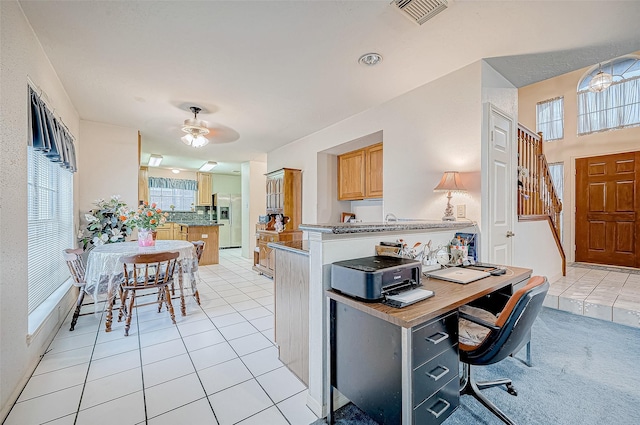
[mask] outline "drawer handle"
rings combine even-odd
[[[435,381],[437,381],[444,376],[449,372],[448,368],[444,366],[438,365],[437,367],[428,372],[425,373]],[[430,373],[435,371],[439,368],[443,370],[440,374],[436,375]]]
[[[429,341],[435,345],[449,338],[449,334],[440,331],[429,337],[426,337],[425,340]],[[439,338],[435,339],[433,338],[437,335],[443,335]]]
[[[435,407],[437,405],[441,402],[445,405],[444,406],[439,412],[435,412],[432,408],[427,408],[427,411],[434,415],[435,419],[441,416],[445,411],[447,411],[450,406],[450,403],[445,400],[441,398],[438,398],[438,401],[431,407]]]

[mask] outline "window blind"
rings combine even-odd
[[[74,247],[73,214],[73,180],[71,171],[61,167],[58,163],[52,161],[44,153],[28,146],[28,308],[29,314],[44,301],[69,278],[70,274],[62,256],[63,249]]]

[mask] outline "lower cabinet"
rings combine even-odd
[[[459,406],[458,347],[458,316],[456,311],[409,329],[404,328],[341,303],[337,303],[335,311],[335,385],[340,392],[379,424],[402,424],[425,425],[442,423]],[[410,417],[403,417],[404,412]]]
[[[254,264],[253,269],[263,275],[273,278],[275,267],[275,255],[272,249],[268,247],[268,243],[274,242],[302,240],[302,231],[293,230],[280,232],[263,230],[256,230],[256,246],[258,250],[258,254],[257,258],[254,258]]]
[[[309,258],[308,253],[291,251],[282,249],[275,249],[272,253],[275,257],[276,264],[274,277],[275,315],[275,338],[278,348],[280,361],[287,366],[307,387],[309,382]]]
[[[171,223],[166,223],[157,227],[156,230],[156,237],[155,235],[156,240],[171,240],[175,239],[174,236],[174,227],[178,227],[174,223],[170,222]]]

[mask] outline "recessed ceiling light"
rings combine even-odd
[[[163,158],[161,155],[153,154],[151,154],[149,159],[148,164],[150,166],[155,167],[159,166]]]
[[[179,174],[180,172],[180,170],[176,169],[172,169],[172,172],[175,174]]]
[[[373,53],[367,53],[361,56],[358,60],[359,63],[369,66],[373,66],[377,64],[382,61],[382,57],[380,54],[372,52]]]

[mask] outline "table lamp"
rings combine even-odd
[[[434,188],[434,192],[448,192],[447,197],[448,200],[444,215],[442,218],[443,221],[455,221],[455,219],[452,206],[450,202],[452,196],[450,192],[466,192],[466,188],[461,183],[460,177],[458,171],[446,171],[438,185]]]

